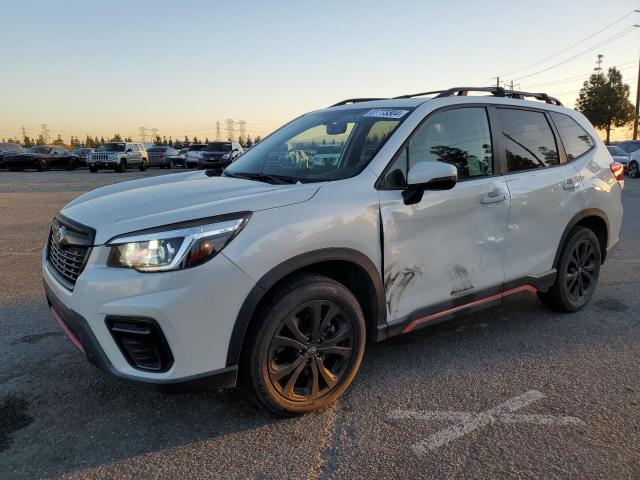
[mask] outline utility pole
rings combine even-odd
[[[22,136],[23,142],[24,140],[27,136],[26,134],[26,130],[25,126],[22,126],[21,130],[22,132]]]
[[[494,78],[496,78],[496,87],[498,87],[499,89],[500,85],[500,78],[499,76]]]
[[[45,143],[49,144],[49,129],[47,124],[46,123],[41,125],[42,131],[42,135],[44,139]]]
[[[226,119],[227,129],[227,136],[229,141],[233,141],[234,124],[234,120],[230,118]]]
[[[509,84],[509,90],[513,91],[515,87],[516,87],[520,88],[520,84],[515,84],[514,86],[514,82],[512,79]]]
[[[221,129],[220,122],[218,121],[216,121],[216,135],[215,139],[216,141],[220,141],[221,139]]]
[[[635,113],[636,113],[634,122],[633,137],[634,140],[637,140],[638,136],[638,130],[640,110],[640,59],[639,57],[638,76],[637,83],[636,102]]]
[[[148,143],[146,142],[147,134],[147,128],[143,126],[142,126],[137,130],[139,130],[140,138],[141,143]]]
[[[246,131],[246,121],[242,120],[238,122],[237,122],[239,126],[239,134],[241,139],[243,139],[243,141],[246,141],[245,135]]]
[[[151,128],[152,136],[152,143],[155,143],[158,136],[159,130],[158,128]]]

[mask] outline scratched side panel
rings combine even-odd
[[[385,284],[387,299],[388,320],[392,322],[405,317],[417,309],[501,284],[504,279],[504,259],[508,213],[508,202],[483,205],[480,199],[496,188],[507,191],[503,177],[494,177],[458,183],[451,191],[425,192],[422,201],[414,205],[404,205],[400,191],[380,191],[384,242]]]

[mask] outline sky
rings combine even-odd
[[[24,126],[29,136],[37,136],[45,122],[53,136],[111,136],[114,132],[139,138],[138,127],[158,128],[160,136],[214,138],[216,121],[224,128],[226,119],[245,120],[247,134],[263,136],[292,118],[349,97],[390,96],[458,86],[495,84],[496,75],[506,82],[513,80],[523,89],[553,94],[572,107],[583,80],[594,71],[597,53],[604,55],[602,67],[620,66],[625,81],[631,82],[634,102],[640,44],[640,27],[624,34],[633,24],[640,24],[640,12],[619,19],[640,7],[640,0],[582,1],[459,1],[454,3],[437,1],[251,1],[68,1],[0,0],[0,137],[19,137]],[[569,59],[619,34],[623,36],[573,59]]]

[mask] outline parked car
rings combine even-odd
[[[26,169],[35,169],[38,171],[45,171],[54,168],[64,168],[69,170],[73,170],[77,168],[79,164],[78,159],[67,150],[63,148],[55,146],[34,146],[28,148],[22,152],[4,156],[4,164],[9,170],[18,171]]]
[[[69,337],[90,361],[118,378],[165,391],[234,387],[240,381],[258,404],[281,415],[299,414],[324,408],[343,394],[358,372],[367,343],[406,333],[483,307],[496,306],[517,292],[535,292],[543,304],[566,313],[582,309],[594,295],[601,266],[619,240],[622,218],[623,165],[614,161],[586,118],[548,95],[506,91],[496,87],[471,89],[489,93],[485,96],[466,96],[469,88],[452,88],[429,98],[414,96],[383,100],[350,100],[301,116],[270,135],[226,168],[221,178],[203,172],[188,172],[115,184],[86,193],[67,204],[55,218],[42,262],[45,290],[52,311]],[[268,161],[286,145],[310,144],[309,139],[346,144],[339,164],[319,165]]]
[[[629,154],[629,161],[627,167],[627,172],[629,177],[634,178],[640,177],[640,150],[636,150]]]
[[[87,155],[87,162],[90,172],[94,173],[101,169],[112,169],[120,173],[125,172],[127,168],[136,166],[142,171],[146,170],[148,163],[148,155],[143,144],[130,142],[109,142],[100,146],[93,152]]]
[[[209,169],[216,170],[220,172],[234,161],[237,157],[243,153],[243,149],[237,141],[222,142],[219,141],[215,142],[209,143],[205,149],[201,151],[201,155],[198,159],[198,169]]]
[[[90,148],[80,147],[73,150],[72,155],[74,155],[78,160],[80,165],[86,166],[86,161],[88,154],[92,153],[96,149]]]
[[[20,144],[4,142],[0,142],[0,168],[4,166],[4,157],[8,155],[13,155],[22,152],[23,149]]]
[[[621,163],[624,167],[624,172],[631,177],[635,177],[638,176],[638,162],[636,161],[632,162],[631,166],[631,170],[629,170],[630,155],[626,151],[621,148],[617,146],[607,146],[607,149],[611,155],[614,161]]]
[[[327,164],[331,165],[339,161],[342,150],[339,145],[321,145],[317,147],[316,153],[313,156],[313,160],[314,164],[319,165],[323,165]]]
[[[202,153],[206,148],[208,144],[191,144],[188,148],[186,155],[186,162],[187,168],[194,168],[198,166],[198,161],[202,154]]]
[[[149,166],[157,166],[160,168],[173,168],[180,166],[186,169],[186,163],[184,157],[181,157],[178,151],[174,148],[161,146],[162,147],[153,147],[147,150],[149,161]]]
[[[624,141],[617,144],[616,146],[622,149],[629,154],[636,152],[640,150],[640,140],[630,140],[628,141]]]

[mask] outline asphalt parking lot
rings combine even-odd
[[[91,174],[82,172],[0,172],[0,478],[85,477],[338,478],[640,478],[640,180],[627,179],[624,197],[625,217],[621,243],[604,266],[596,295],[584,311],[570,315],[547,312],[528,292],[508,299],[504,306],[369,346],[359,375],[346,395],[326,412],[283,420],[258,409],[239,392],[166,396],[114,381],[86,362],[60,330],[48,310],[41,285],[39,260],[51,219],[66,202],[85,191],[117,181],[167,173],[163,171]]]

